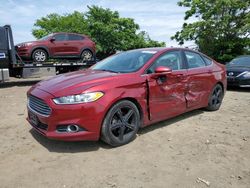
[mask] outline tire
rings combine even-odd
[[[138,109],[135,104],[127,100],[124,100],[117,103],[109,110],[104,119],[101,132],[101,139],[108,144],[112,146],[119,146],[124,145],[128,143],[133,140],[136,136],[136,134],[140,126],[140,114]]]
[[[83,62],[87,62],[92,60],[93,58],[93,53],[89,50],[83,50],[83,52],[81,54],[81,59]]]
[[[36,49],[32,54],[32,60],[36,62],[45,62],[48,58],[47,52],[45,50],[41,49]]]
[[[219,84],[217,84],[213,89],[210,95],[208,104],[209,105],[205,108],[210,111],[215,111],[219,109],[222,103],[222,102],[224,95],[223,89],[221,85]]]

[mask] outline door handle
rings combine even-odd
[[[184,77],[184,74],[180,74],[176,75],[176,78],[180,79],[184,79],[185,75]]]
[[[177,74],[176,77],[177,80],[182,81],[186,79],[186,75],[184,74]]]

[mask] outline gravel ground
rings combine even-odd
[[[250,90],[232,90],[227,92],[220,110],[216,112],[209,112],[201,110],[194,111],[140,130],[136,139],[132,142],[122,147],[112,148],[101,142],[67,142],[48,140],[34,131],[25,119],[27,114],[26,107],[26,92],[35,81],[12,80],[12,83],[0,84],[0,167],[0,187],[73,187],[82,187],[86,188],[93,187],[119,187],[134,188],[147,187],[151,188],[164,187],[220,187],[250,188]]]

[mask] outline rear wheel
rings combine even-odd
[[[32,53],[32,57],[33,61],[38,62],[45,62],[48,58],[48,56],[45,50],[41,49],[37,49]]]
[[[89,50],[84,50],[81,55],[81,59],[83,62],[90,61],[92,60],[93,56],[92,52]]]
[[[105,118],[102,127],[102,140],[108,144],[114,146],[120,146],[128,143],[134,139],[139,128],[140,124],[140,115],[138,110],[135,104],[127,100],[124,100],[117,103],[110,109]]]
[[[210,111],[215,111],[219,109],[221,105],[224,94],[222,86],[219,84],[217,84],[213,89],[210,95],[208,106],[205,108]]]

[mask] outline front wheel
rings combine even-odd
[[[217,84],[213,89],[210,95],[208,104],[209,105],[205,108],[210,111],[215,111],[219,109],[222,103],[222,101],[224,94],[222,86],[219,84]]]
[[[48,56],[45,50],[41,49],[37,49],[32,53],[32,57],[33,61],[38,62],[45,62],[48,58]]]
[[[102,129],[102,140],[108,144],[114,146],[120,146],[128,143],[134,139],[139,128],[140,124],[140,115],[138,109],[135,104],[130,101],[126,100],[124,100],[117,103],[110,109],[105,118],[103,122]]]

